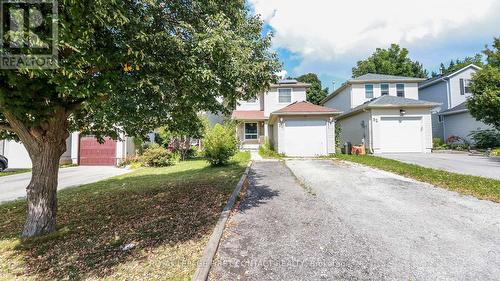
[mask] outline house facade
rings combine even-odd
[[[467,98],[472,95],[469,86],[472,75],[482,68],[472,64],[452,72],[440,75],[419,83],[419,98],[425,100],[437,102],[441,104],[432,111],[432,116],[433,136],[441,139],[445,141],[451,136],[458,136],[465,140],[471,142],[469,135],[473,130],[490,129],[493,128],[477,120],[470,115],[466,105]]]
[[[321,104],[327,107],[339,109],[343,112],[336,119],[342,131],[341,136],[342,143],[350,143],[354,145],[365,145],[370,153],[406,153],[411,152],[422,153],[430,153],[432,148],[431,109],[439,104],[433,102],[418,100],[418,83],[424,80],[420,78],[375,74],[370,73],[349,80],[338,89],[324,99]]]
[[[93,166],[113,166],[118,165],[128,156],[135,155],[135,146],[132,138],[122,135],[120,140],[116,141],[107,138],[104,143],[100,143],[92,136],[81,136],[79,132],[75,132],[70,135],[66,141],[66,151],[61,157],[60,164],[71,164]],[[8,158],[9,162],[9,169],[23,169],[32,167],[32,163],[27,151],[22,143],[11,140],[0,140],[0,154]]]
[[[282,80],[278,83],[270,85],[269,90],[259,95],[254,99],[238,101],[232,114],[231,118],[238,121],[237,134],[242,149],[258,149],[267,139],[277,152],[292,156],[311,156],[326,155],[335,151],[334,139],[334,116],[339,114],[338,110],[312,104],[306,101],[306,91],[310,85],[293,80]]]

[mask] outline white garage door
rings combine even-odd
[[[322,120],[287,120],[285,123],[284,149],[287,156],[310,156],[323,155],[327,154],[327,132],[326,121]]]
[[[423,152],[423,135],[422,121],[421,117],[382,117],[380,124],[380,146],[381,152],[386,153],[409,152]]]

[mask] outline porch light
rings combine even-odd
[[[332,123],[333,123],[334,119],[335,118],[331,116],[330,118],[329,116],[329,122]]]
[[[400,109],[400,115],[402,116],[406,114],[406,111],[404,109]]]

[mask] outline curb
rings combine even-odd
[[[225,226],[237,197],[244,183],[246,182],[250,167],[253,163],[253,161],[250,161],[247,166],[244,172],[229,199],[220,216],[207,245],[204,251],[203,255],[193,276],[191,280],[194,281],[207,281],[213,259],[216,253],[225,228]]]

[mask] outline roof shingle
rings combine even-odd
[[[329,108],[322,106],[316,105],[306,101],[303,101],[299,102],[295,102],[283,108],[273,112],[273,114],[286,113],[323,113],[321,112],[328,113],[339,113],[339,111],[335,109]]]

